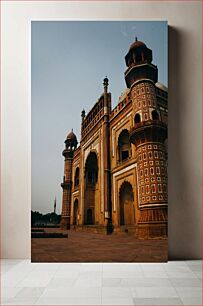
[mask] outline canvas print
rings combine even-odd
[[[168,253],[167,227],[168,223],[167,164],[167,131],[168,97],[167,80],[168,68],[168,46],[167,21],[33,21],[31,28],[32,118],[32,163],[31,254],[32,262],[160,262],[167,261]]]

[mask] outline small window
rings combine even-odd
[[[159,115],[157,111],[155,110],[153,110],[152,113],[152,119],[155,120],[159,120]]]
[[[136,114],[134,118],[135,125],[136,124],[141,122],[140,114]]]
[[[129,152],[127,151],[123,151],[121,152],[122,154],[122,161],[126,160],[126,158],[127,160],[129,156]]]
[[[79,169],[77,166],[75,173],[74,185],[77,186],[79,185]]]
[[[131,155],[131,147],[129,137],[129,133],[127,129],[124,129],[120,134],[118,140],[118,161],[121,162],[129,159]]]

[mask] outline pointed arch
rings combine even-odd
[[[78,217],[79,207],[79,202],[77,198],[76,198],[74,202],[73,211],[73,225],[77,225],[78,221]]]
[[[75,187],[79,185],[79,180],[80,170],[78,166],[75,171],[74,181],[74,185]]]
[[[155,110],[153,110],[151,114],[152,114],[152,120],[159,120],[159,113]]]
[[[128,181],[124,181],[120,187],[119,193],[119,197],[120,217],[120,224],[121,226],[126,225],[131,225],[135,224],[135,220],[134,201],[134,194],[132,186]]]
[[[85,224],[90,225],[96,224],[95,223],[95,216],[96,208],[95,210],[96,204],[96,195],[98,187],[96,186],[98,186],[97,181],[98,183],[98,159],[97,155],[95,151],[90,151],[90,152],[87,157],[85,164],[85,195],[84,216],[84,220]]]
[[[137,113],[136,115],[135,113],[134,122],[136,124],[141,122],[141,117],[139,113]]]
[[[127,129],[123,129],[119,135],[118,140],[118,161],[121,162],[122,162],[130,158],[131,156],[131,145],[130,141],[129,132]]]
[[[88,183],[94,185],[97,183],[98,177],[98,159],[97,155],[95,151],[90,151],[90,152],[87,157],[85,164],[85,177],[86,183]]]

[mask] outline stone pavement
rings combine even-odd
[[[68,233],[68,238],[32,238],[31,258],[32,262],[158,262],[167,261],[168,251],[168,241],[163,239],[161,240],[138,240],[133,236],[127,234],[115,235],[117,234],[106,235],[88,232],[81,232],[70,230]]]

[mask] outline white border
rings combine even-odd
[[[201,244],[201,168],[201,109],[202,51],[201,2],[189,1],[184,4],[180,1],[96,1],[81,1],[2,1],[1,5],[2,9],[2,90],[1,94],[2,102],[2,182],[1,231],[2,253],[3,258],[30,258],[30,200],[31,196],[30,179],[31,175],[30,124],[31,117],[30,90],[30,20],[167,20],[171,26],[169,48],[170,53],[169,108],[173,113],[173,118],[169,119],[169,252],[172,257],[185,258],[200,258],[202,253]]]

